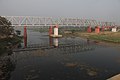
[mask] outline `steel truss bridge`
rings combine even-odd
[[[13,24],[11,25],[14,26],[49,26],[53,25],[53,26],[57,24],[60,26],[79,26],[77,27],[84,26],[99,26],[97,25],[102,26],[113,26],[117,25],[113,22],[106,22],[93,20],[87,19],[72,18],[58,18],[46,17],[32,16],[1,16],[4,17]],[[0,25],[0,26],[4,26],[6,25],[2,22],[4,24]]]

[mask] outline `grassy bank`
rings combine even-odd
[[[75,33],[74,34],[74,35],[85,38],[89,38],[90,39],[102,41],[116,43],[120,43],[120,32],[102,32],[98,34],[93,32],[94,33],[81,32],[77,32]]]

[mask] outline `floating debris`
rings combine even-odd
[[[98,69],[95,68],[86,64],[79,64],[80,70],[85,70],[88,75],[91,76],[96,76],[98,73]]]
[[[77,63],[66,63],[65,66],[68,67],[72,68],[77,67]]]
[[[48,55],[45,51],[41,50],[35,50],[37,51],[33,51],[32,54],[34,56],[48,56]]]
[[[90,76],[96,76],[97,74],[98,73],[94,70],[87,69],[87,74]]]
[[[27,75],[25,79],[26,80],[35,80],[39,78],[39,75],[33,75],[35,76],[31,75]]]

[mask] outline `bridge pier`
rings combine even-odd
[[[54,38],[62,37],[62,35],[59,35],[58,32],[58,25],[54,26],[54,30],[53,28],[54,33],[52,34],[51,35],[52,31],[52,27],[50,27],[49,31],[49,35]]]
[[[102,26],[102,32],[104,32],[105,28],[106,27]]]
[[[52,26],[50,26],[49,29],[49,36],[52,35],[53,31],[52,33]]]
[[[24,48],[28,47],[27,46],[27,29],[25,25],[24,27]]]
[[[58,36],[58,25],[54,26],[54,35],[57,36]]]
[[[91,33],[91,28],[92,27],[88,26],[87,31],[89,33]]]
[[[96,26],[95,31],[95,33],[100,33],[100,27],[98,26]]]

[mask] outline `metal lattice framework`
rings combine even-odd
[[[113,22],[104,22],[93,20],[86,19],[72,18],[59,18],[45,17],[31,16],[1,16],[4,17],[13,24],[11,25],[14,26],[49,26],[58,24],[60,26],[98,26],[96,25],[103,26],[115,26],[115,23]],[[3,25],[0,25],[1,26],[5,25],[3,22]]]

